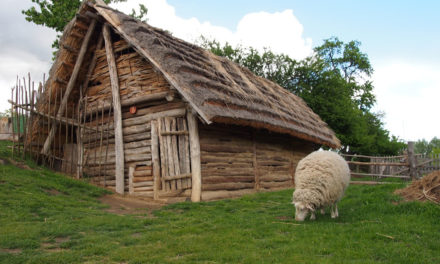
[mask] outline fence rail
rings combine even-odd
[[[373,184],[386,183],[381,181],[382,179],[393,178],[405,180],[418,179],[424,175],[436,170],[440,170],[440,154],[434,154],[427,155],[419,154],[414,154],[414,142],[408,142],[408,149],[404,155],[392,156],[371,156],[363,155],[341,154],[346,159],[351,171],[351,175],[355,184]]]

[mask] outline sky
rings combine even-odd
[[[260,50],[266,47],[277,53],[284,53],[296,59],[302,59],[312,54],[313,47],[320,45],[324,39],[334,36],[345,42],[356,40],[361,42],[361,51],[367,54],[374,69],[372,77],[377,102],[373,110],[384,114],[385,127],[391,134],[405,141],[440,137],[440,123],[438,119],[440,92],[440,21],[440,1],[418,0],[420,1],[392,0],[383,1],[323,0],[306,1],[286,0],[267,1],[259,0],[212,1],[192,0],[129,0],[124,3],[111,5],[127,14],[141,2],[149,9],[147,17],[150,24],[170,31],[175,36],[193,43],[201,35],[235,45],[251,46]],[[52,51],[51,45],[57,33],[52,30],[26,22],[20,11],[32,5],[31,0],[0,0],[0,112],[9,108],[10,89],[16,81],[17,75],[21,77],[30,72],[35,81],[43,80],[43,72],[47,74],[51,65]]]

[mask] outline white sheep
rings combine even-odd
[[[315,211],[321,208],[321,213],[324,214],[324,207],[331,206],[331,217],[334,218],[338,217],[337,203],[342,197],[349,184],[350,178],[350,171],[347,163],[339,154],[329,151],[316,151],[303,158],[298,164],[295,175],[295,190],[293,194],[293,203],[296,209],[295,214],[295,220],[302,221],[306,218],[309,212],[311,213],[311,220],[315,220]]]

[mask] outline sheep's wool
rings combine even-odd
[[[293,194],[293,202],[302,202],[309,205],[314,209],[321,208],[335,204],[340,200],[349,184],[350,178],[350,171],[346,161],[339,154],[329,151],[315,151],[301,160],[298,164],[295,175],[295,182],[296,188]]]

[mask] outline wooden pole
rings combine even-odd
[[[191,161],[192,181],[192,185],[191,202],[199,202],[201,198],[201,171],[200,150],[200,146],[198,128],[197,120],[195,116],[190,109],[187,114],[188,127],[189,133],[190,149]]]
[[[158,136],[157,121],[151,121],[151,148],[153,172],[153,178],[154,182],[153,189],[153,197],[155,200],[159,199],[159,194],[158,194],[160,187],[160,172],[159,153]]]
[[[414,154],[414,146],[415,142],[411,141],[409,141],[408,144],[408,155],[409,171],[411,179],[414,180],[417,178],[417,169],[416,158]]]
[[[115,151],[116,159],[115,163],[116,188],[116,192],[120,194],[124,194],[124,152],[123,143],[122,120],[122,115],[120,99],[119,87],[119,83],[115,59],[113,51],[110,33],[110,29],[108,24],[104,24],[103,29],[103,33],[108,64],[111,84],[112,91],[112,95],[114,110],[114,118],[115,140]]]
[[[57,113],[57,117],[61,117],[67,104],[68,99],[71,92],[75,84],[87,50],[88,44],[93,32],[96,25],[96,20],[92,20],[92,21],[85,36],[80,49],[79,54],[77,59],[73,70],[65,91],[64,95]],[[48,136],[45,142],[42,150],[42,154],[47,155],[56,132],[56,127],[57,129],[56,123],[53,123]]]
[[[12,157],[14,157],[15,145],[15,135],[14,118],[14,114],[15,116],[14,109],[14,105],[15,104],[11,103],[11,114],[12,132],[12,139],[13,144],[12,151]],[[14,102],[14,89],[17,87],[13,87],[11,90],[11,102]]]

